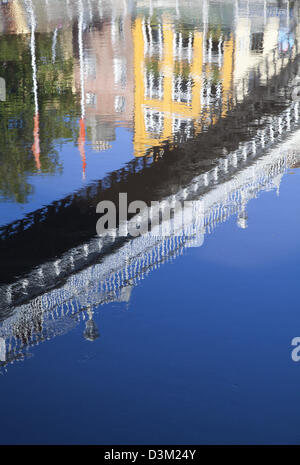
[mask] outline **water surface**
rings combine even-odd
[[[0,5],[0,245],[0,352],[1,444],[295,444],[299,443],[299,401],[300,365],[292,359],[292,338],[299,336],[298,285],[300,249],[300,106],[297,96],[299,69],[299,1],[168,1],[103,1],[11,0]],[[118,201],[119,192],[127,192],[128,201],[191,201],[193,206],[188,223],[167,235],[146,233],[139,237],[118,237],[118,226],[114,237],[100,238],[96,234],[96,204],[101,200]]]

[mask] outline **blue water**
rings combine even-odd
[[[291,339],[300,334],[298,283],[300,256],[300,213],[295,202],[300,196],[300,174],[298,170],[284,179],[279,198],[274,193],[266,193],[249,205],[250,224],[247,230],[238,229],[232,220],[221,226],[205,242],[201,249],[191,249],[171,264],[166,264],[151,274],[133,293],[130,304],[109,304],[96,310],[94,318],[102,336],[92,344],[82,338],[83,324],[63,336],[49,341],[32,351],[33,357],[15,365],[1,380],[1,443],[165,444],[298,443],[300,365],[291,360]]]
[[[28,199],[28,203],[19,203],[13,202],[9,199],[6,201],[2,200],[0,207],[1,215],[1,223],[6,224],[22,218],[28,213],[40,208],[62,198],[71,193],[95,181],[103,178],[112,171],[122,166],[132,159],[132,133],[124,128],[117,128],[117,139],[112,144],[111,150],[98,153],[93,153],[87,144],[86,149],[87,167],[84,179],[82,173],[82,162],[78,151],[73,143],[63,144],[59,148],[59,163],[63,168],[59,175],[47,174],[32,174],[28,176],[28,181],[32,187],[32,192]]]
[[[21,236],[1,236],[0,329],[0,444],[300,444],[300,363],[292,359],[292,340],[300,335],[299,280],[300,270],[300,196],[299,107],[290,95],[298,57],[294,49],[300,2],[269,2],[257,1],[257,8],[244,9],[245,2],[218,2],[185,0],[168,8],[154,4],[153,10],[136,2],[104,2],[103,10],[92,0],[89,9],[81,0],[59,5],[56,0],[17,2],[0,5],[0,76],[6,76],[6,101],[0,100],[0,121],[4,136],[0,146],[0,226],[11,224],[56,201],[62,203],[62,213],[49,209],[49,223],[30,224]],[[137,198],[161,199],[176,195],[202,175],[202,191],[192,200],[201,201],[211,216],[197,229],[198,246],[185,246],[175,259],[158,260],[120,285],[118,278],[111,278],[127,252],[128,265],[147,258],[147,250],[134,254],[137,240],[130,239],[123,255],[118,243],[86,263],[95,231],[89,224],[94,202],[105,199],[109,186],[95,194],[85,193],[106,178],[122,177],[131,172],[124,184]],[[161,63],[169,32],[181,34],[173,42],[174,62]],[[87,337],[87,322],[91,318],[101,337]],[[224,222],[211,205],[218,205],[218,210],[236,208]],[[92,272],[105,270],[109,258],[113,263],[102,281]],[[172,94],[161,89],[172,71]],[[62,202],[78,192],[71,211]],[[271,76],[258,64],[275,56],[268,69]],[[24,122],[22,127],[7,126],[7,118]],[[280,74],[279,63],[289,72],[289,80]],[[48,224],[52,234],[40,247]],[[78,216],[78,231],[73,229],[72,216]],[[256,160],[269,160],[269,165],[262,168]],[[180,42],[185,44],[180,53],[174,51]],[[289,56],[295,61],[295,69],[290,70]],[[141,27],[139,40],[134,36],[140,22]],[[246,112],[237,106],[246,99]],[[278,93],[269,96],[267,84]],[[200,93],[189,101],[189,91]],[[133,174],[134,163],[140,163],[138,172]],[[221,119],[220,132],[212,132]],[[129,298],[119,295],[130,288]],[[160,26],[165,35],[158,41]],[[231,123],[221,132],[227,118]],[[192,6],[199,14],[191,17]],[[79,120],[85,124],[82,136]],[[78,255],[80,266],[73,268]],[[145,41],[140,55],[140,39]],[[172,103],[163,100],[167,93]]]

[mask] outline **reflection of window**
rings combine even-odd
[[[259,32],[257,33],[252,33],[251,36],[251,50],[253,51],[257,51],[262,52],[263,50],[264,37],[264,33],[263,32]]]
[[[161,55],[163,50],[163,35],[162,28],[160,23],[156,24],[151,24],[149,20],[148,22],[143,21],[143,26],[144,46],[144,50],[145,54],[147,54],[151,56],[156,55]]]
[[[206,63],[215,63],[219,65],[221,68],[224,52],[224,42],[222,36],[218,37],[220,38],[215,38],[210,35],[206,41],[205,46],[205,54],[204,59]]]
[[[118,31],[120,39],[124,40],[124,22],[123,18],[120,17],[118,23]]]
[[[179,59],[186,59],[190,62],[192,60],[193,46],[194,38],[192,33],[191,32],[187,33],[183,33],[179,32],[181,33],[175,33],[174,36],[173,48],[174,56],[175,57]]]
[[[180,143],[185,141],[193,137],[194,135],[194,124],[192,119],[186,119],[178,118],[174,117],[172,123],[172,131],[174,139],[174,141],[180,142]]]
[[[237,48],[240,51],[244,51],[248,50],[248,37],[244,36],[246,37],[240,37],[238,41]]]
[[[223,51],[223,47],[224,45],[221,37],[218,39],[213,39],[212,37],[208,37],[210,38],[206,41],[206,51],[207,53],[211,51],[212,53],[216,54],[220,52],[220,49],[222,53]]]
[[[163,95],[163,76],[160,72],[159,74],[151,71],[147,71],[145,74],[145,98],[152,99],[162,99]]]
[[[111,30],[112,42],[114,43],[117,41],[124,41],[124,20],[120,17],[121,18],[112,21],[111,26]]]
[[[187,78],[180,75],[173,78],[173,97],[172,97],[174,101],[185,103],[191,103],[192,99],[192,90],[193,80],[189,77]]]
[[[97,64],[96,57],[97,56],[92,53],[88,53],[88,51],[84,58],[84,65],[85,75],[89,78],[96,79],[96,66]]]
[[[125,111],[125,107],[126,101],[124,96],[116,96],[114,102],[114,104],[115,112],[119,112],[117,113],[123,112]]]
[[[211,78],[207,79],[204,79],[201,94],[201,103],[202,105],[213,106],[213,107],[219,105],[217,104],[222,104],[222,83],[221,79],[217,79],[213,80]]]
[[[283,27],[279,30],[278,41],[278,46],[279,50],[281,53],[285,53],[292,49],[294,45],[295,41],[294,38],[294,34],[289,32],[288,28]]]
[[[8,121],[8,129],[22,128],[23,126],[23,121],[21,119],[13,118],[9,118]]]
[[[124,57],[115,57],[113,60],[114,79],[115,85],[120,84],[124,88],[126,85],[126,58]]]
[[[97,98],[96,94],[92,93],[93,92],[89,92],[87,93],[86,94],[86,104],[89,106],[96,106]]]
[[[144,117],[146,130],[152,137],[156,138],[160,138],[162,134],[164,125],[164,114],[161,112],[154,110],[148,108],[144,110]]]

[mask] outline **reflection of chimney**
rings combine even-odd
[[[133,286],[129,285],[127,286],[122,288],[120,292],[119,301],[120,302],[124,302],[128,303],[130,299]]]
[[[198,247],[202,247],[202,246],[204,242],[204,235],[205,234],[197,232],[193,238],[192,237],[190,244],[189,242],[189,247],[193,248],[193,247],[197,248]]]
[[[87,311],[89,318],[87,322],[86,323],[85,329],[83,335],[85,339],[91,342],[92,342],[98,338],[99,338],[100,335],[97,327],[94,321],[93,320],[93,313],[94,313],[91,309],[91,307],[88,307]]]
[[[283,173],[279,173],[276,177],[273,178],[273,183],[276,189],[277,196],[279,196],[280,192],[280,188],[281,182],[283,175]]]
[[[6,361],[6,345],[5,340],[4,338],[0,338],[0,361]]]
[[[248,216],[244,207],[243,210],[238,214],[237,225],[238,227],[242,229],[246,229],[248,226]]]

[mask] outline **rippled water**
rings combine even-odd
[[[300,105],[297,92],[300,81],[299,22],[299,1],[217,1],[61,0],[12,0],[0,2],[0,261],[0,443],[201,444],[240,443],[298,443],[300,366],[291,341],[300,335],[298,288],[300,248]],[[118,203],[119,193],[126,193],[129,201],[191,202],[192,208],[183,229],[177,217],[164,221],[159,234],[145,233],[137,237],[120,235],[121,222],[109,237],[96,236],[96,206],[101,199]]]

